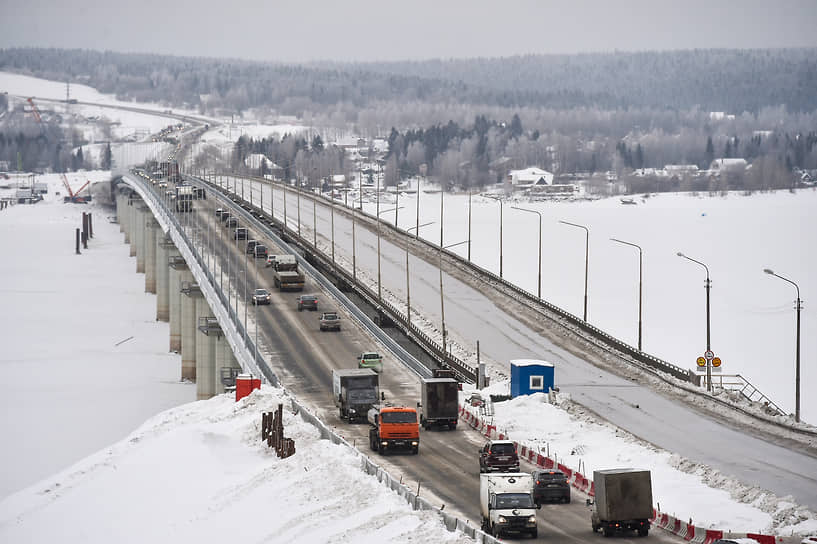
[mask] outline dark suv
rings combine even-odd
[[[490,440],[479,451],[480,472],[490,472],[494,471],[503,472],[518,472],[520,468],[520,463],[515,444],[509,440]]]
[[[554,500],[562,501],[566,503],[570,503],[570,486],[567,481],[565,474],[558,470],[542,470],[533,472],[534,485],[533,490],[534,501],[538,505],[545,501]]]

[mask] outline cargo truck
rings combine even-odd
[[[633,469],[610,469],[594,471],[593,480],[595,491],[595,501],[588,499],[587,504],[592,507],[591,514],[591,524],[594,532],[601,530],[606,538],[619,531],[636,531],[640,537],[647,536],[650,528],[650,520],[653,512],[650,471]]]
[[[458,382],[452,378],[426,378],[421,380],[421,402],[417,404],[420,409],[420,424],[427,430],[434,426],[444,426],[452,430],[456,429],[458,419]]]
[[[533,479],[531,474],[523,473],[503,473],[501,474],[480,474],[480,502],[482,522],[482,530],[498,538],[508,533],[517,533],[526,534],[534,538],[538,537],[536,510],[539,506],[535,506],[532,493],[533,485]]]
[[[177,185],[175,192],[175,207],[177,212],[191,212],[193,209],[193,187],[189,185]]]
[[[305,278],[303,273],[299,270],[296,258],[292,255],[276,255],[271,265],[273,269],[273,279],[274,285],[282,291],[288,290],[295,291],[302,291],[304,287]]]
[[[341,419],[347,419],[351,421],[362,420],[367,417],[368,410],[378,403],[380,398],[378,374],[369,369],[333,369],[332,373],[333,379],[333,395],[335,404],[339,409],[339,415]]]
[[[370,446],[373,451],[378,451],[381,455],[387,452],[399,450],[407,450],[414,454],[418,454],[419,444],[419,428],[416,409],[408,407],[397,407],[387,406],[370,408],[368,412],[368,420],[370,424],[369,436]]]

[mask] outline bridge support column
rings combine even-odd
[[[231,349],[228,342],[223,336],[219,336],[216,341],[215,350],[216,359],[215,357],[215,394],[221,394],[225,391],[224,386],[221,380],[222,369],[228,367],[229,362],[228,353],[231,353]]]
[[[156,268],[158,224],[151,214],[146,219],[145,234],[145,293],[157,293],[156,284]]]
[[[172,243],[168,244],[165,238],[157,232],[156,243],[155,273],[156,277],[156,289],[157,297],[156,320],[166,322],[170,320],[169,309],[170,299],[169,295],[170,275],[170,268],[168,262],[170,247],[174,247]]]
[[[181,353],[181,288],[182,272],[186,265],[180,256],[177,254],[169,256],[168,274],[169,280],[168,290],[169,308],[170,341],[169,348],[171,352]],[[174,266],[174,261],[180,261],[182,268],[178,268]]]
[[[136,273],[145,273],[145,256],[146,234],[146,222],[149,211],[144,205],[141,205],[136,207],[136,216],[134,237],[136,242]]]
[[[206,400],[215,395],[216,342],[216,335],[209,335],[207,329],[207,317],[213,318],[212,313],[207,302],[200,294],[196,299],[196,308],[197,324],[199,324],[199,331],[196,336],[196,366],[195,370],[197,389],[197,400]]]
[[[123,233],[125,228],[123,219],[124,207],[123,202],[127,201],[121,191],[116,191],[115,196],[115,202],[117,214],[117,222],[120,227],[120,232]]]
[[[136,195],[130,195],[128,202],[128,227],[126,230],[126,240],[130,245],[130,251],[129,255],[132,257],[136,257],[136,243],[135,239],[136,235],[136,231],[137,209],[141,201]]]
[[[183,270],[181,277],[181,345],[182,359],[181,378],[193,381],[196,381],[196,298],[197,294],[190,292],[190,287],[194,285],[194,279],[190,270]]]

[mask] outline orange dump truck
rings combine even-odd
[[[368,412],[368,420],[370,424],[369,437],[371,449],[383,454],[388,451],[401,450],[409,450],[414,454],[418,454],[419,444],[419,427],[416,409],[408,407],[390,407],[371,408]]]

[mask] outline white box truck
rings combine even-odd
[[[487,474],[482,473],[480,477],[480,501],[482,521],[482,530],[497,538],[508,533],[514,533],[527,534],[534,538],[538,536],[536,513],[537,507],[534,503],[532,494],[533,484],[533,478],[531,474],[525,473],[509,473]]]

